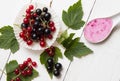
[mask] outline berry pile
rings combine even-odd
[[[37,65],[37,63],[36,62],[32,62],[31,58],[28,58],[27,61],[24,61],[23,64],[19,64],[18,68],[15,69],[14,72],[16,76],[14,78],[13,77],[11,81],[21,81],[20,76],[24,77],[31,76],[32,75],[33,67],[36,67]]]
[[[19,35],[27,44],[28,45],[32,45],[33,41],[38,42],[39,42],[39,43],[41,47],[45,47],[46,45],[46,38],[51,39],[53,38],[52,33],[55,32],[56,28],[55,29],[55,24],[51,19],[51,15],[48,11],[48,9],[49,8],[45,7],[42,9],[38,8],[36,9],[35,10],[33,5],[29,5],[29,7],[30,8],[26,9],[26,14],[24,20],[23,18],[23,23],[21,24],[21,28],[22,30],[19,34]]]
[[[47,59],[47,66],[46,67],[49,73],[50,72],[51,73],[52,72],[55,76],[59,76],[60,74],[61,69],[62,71],[62,64],[58,63],[55,63],[53,59],[53,58],[55,54],[55,48],[56,47],[52,46],[49,48],[45,49],[45,52],[51,57]]]

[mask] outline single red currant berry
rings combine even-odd
[[[34,7],[33,5],[29,5],[29,9],[31,10],[35,8]]]
[[[21,72],[22,76],[26,76],[27,75],[27,71],[25,70]]]
[[[24,61],[23,64],[24,66],[28,66],[28,62],[26,61]]]
[[[48,48],[44,50],[46,51],[44,52],[49,53],[50,49],[51,48]]]
[[[31,10],[30,9],[26,9],[26,13],[29,13],[30,15]]]
[[[37,65],[37,63],[36,62],[32,62],[32,64],[35,68]]]
[[[45,47],[46,46],[46,42],[44,41],[40,41],[40,45],[41,47]]]
[[[52,21],[50,21],[49,24],[50,27],[53,27],[54,26],[54,22]]]
[[[27,37],[25,35],[23,38],[24,41],[27,41]]]
[[[17,75],[19,74],[19,69],[15,69],[14,73]]]
[[[22,32],[20,32],[19,35],[22,39],[24,37],[24,33]]]
[[[40,41],[44,41],[44,37],[40,37]]]
[[[26,67],[22,64],[19,65],[20,70],[24,70],[25,68]]]
[[[26,31],[26,28],[22,28],[22,31],[25,35]]]
[[[27,71],[27,75],[32,75],[32,71],[28,69]]]
[[[54,52],[55,51],[55,47],[53,46],[51,46],[50,49]]]
[[[50,30],[53,32],[57,29],[53,26],[49,28],[51,29]]]
[[[28,26],[30,27],[27,27],[27,31],[30,32],[32,31],[32,27]]]
[[[27,58],[27,62],[32,62],[32,59],[31,58]]]
[[[35,17],[37,17],[37,14],[35,13],[32,15]]]
[[[16,81],[20,81],[22,80],[18,77],[17,76]]]
[[[30,45],[34,42],[32,40],[28,40],[27,43],[27,45]]]
[[[29,20],[26,18],[24,18],[23,21],[26,25],[27,24],[29,23]]]
[[[54,52],[52,50],[48,52],[48,54],[51,58],[52,57],[54,56]]]
[[[50,34],[49,36],[48,34],[48,38],[51,39],[54,37]]]
[[[33,70],[33,68],[30,64],[28,67],[28,69]]]
[[[32,16],[28,13],[26,15],[27,20],[28,19]]]

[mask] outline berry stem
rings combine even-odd
[[[21,71],[17,76],[13,77],[12,80],[14,80],[21,75]]]

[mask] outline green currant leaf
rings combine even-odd
[[[19,66],[17,61],[15,60],[14,60],[10,61],[10,62],[6,64],[6,69],[7,77],[7,81],[11,81],[11,79],[15,79],[18,75],[15,75],[14,71],[17,67],[18,69],[18,65]],[[33,69],[32,74],[33,75],[24,77],[20,74],[19,76],[21,80],[22,81],[31,81],[38,76],[38,72],[34,69]]]
[[[51,57],[47,54],[48,53],[44,51],[40,56],[40,60],[41,64],[43,64],[46,68],[47,71],[47,65],[48,67],[47,62],[47,61],[49,58],[53,58],[55,63],[57,63],[59,58],[63,58],[61,50],[57,47],[55,47],[55,53],[53,57]],[[53,72],[48,72],[48,73],[52,80],[53,76]]]
[[[70,28],[76,30],[80,29],[84,24],[85,23],[82,19],[83,15],[82,4],[81,5],[81,0],[80,0],[74,4],[73,5],[69,7],[68,11],[64,11],[63,9],[62,15],[62,19],[65,24]]]
[[[14,53],[19,49],[19,45],[14,34],[13,28],[10,26],[5,26],[1,28],[0,29],[0,35],[1,33],[0,38],[0,48],[5,49],[5,50],[10,49],[12,53]]]

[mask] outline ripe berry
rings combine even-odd
[[[20,81],[22,80],[18,77],[17,76],[16,81]]]
[[[60,74],[61,73],[57,70],[53,70],[55,71],[53,72],[55,76],[59,76]]]
[[[47,12],[48,10],[47,6],[46,8],[45,6],[43,9],[43,12]]]
[[[52,58],[50,58],[47,60],[47,64],[50,66],[53,66],[54,62]]]
[[[29,9],[31,10],[35,8],[34,7],[33,5],[29,5]]]
[[[27,45],[30,45],[34,42],[32,40],[28,40],[27,43]]]
[[[26,13],[30,13],[32,11],[30,9],[26,9]]]
[[[40,22],[40,20],[39,16],[35,18],[35,20]]]
[[[54,37],[50,34],[49,36],[48,34],[48,38],[51,39]]]
[[[38,8],[37,10],[36,8],[36,13],[37,15],[41,15],[42,11],[42,10]]]
[[[52,66],[48,66],[47,69],[50,73],[53,69],[53,67]]]
[[[49,24],[50,27],[53,27],[54,26],[54,22],[52,21],[50,21]]]
[[[26,67],[22,64],[19,65],[20,70],[24,70],[25,68]]]
[[[57,64],[56,62],[55,67],[57,70],[61,70],[62,68],[62,64],[58,63]]]
[[[22,28],[22,32],[25,34],[27,32],[26,28]]]
[[[23,38],[24,41],[27,41],[27,37],[25,35]]]
[[[52,31],[48,28],[47,27],[44,31],[45,36],[46,35],[49,35],[51,32]]]
[[[41,47],[45,47],[46,46],[46,42],[44,41],[40,41],[40,45]]]
[[[46,13],[45,15],[44,13],[44,19],[47,21],[49,21],[51,17],[51,14],[50,13]]]
[[[26,72],[27,72],[27,75],[32,75],[32,71],[28,69]]]
[[[24,66],[27,66],[28,64],[27,60],[26,62],[25,60],[23,63]]]
[[[19,35],[22,39],[24,37],[24,33],[22,32],[20,32]]]
[[[40,37],[40,41],[44,41],[45,38],[42,36]]]
[[[36,62],[32,62],[32,64],[35,68],[37,65],[37,63]]]
[[[26,76],[27,75],[27,71],[25,70],[21,72],[22,76]]]
[[[29,26],[27,29],[28,32],[31,32],[32,31],[32,27]]]
[[[32,16],[28,13],[26,15],[27,20],[28,19]]]
[[[29,20],[26,18],[24,18],[23,21],[26,25],[27,24],[29,23]]]
[[[28,24],[22,23],[21,26],[21,28],[27,28],[28,26]]]
[[[27,58],[27,62],[32,62],[32,59],[31,58]]]
[[[49,28],[51,29],[50,30],[53,32],[57,29],[53,26]]]
[[[37,40],[38,37],[36,33],[32,33],[31,36],[31,37],[33,40]]]
[[[54,56],[54,53],[51,49],[48,53],[49,56],[52,57]]]
[[[35,13],[32,15],[35,17],[37,17],[37,14]]]
[[[29,64],[28,69],[30,69],[32,72],[33,68],[31,65],[30,65]]]
[[[19,69],[15,69],[14,73],[17,75],[19,74]]]
[[[34,22],[34,27],[38,27],[40,23],[37,21]]]

